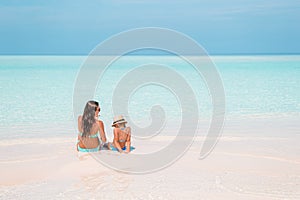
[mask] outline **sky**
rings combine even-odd
[[[0,0],[0,55],[86,55],[101,42],[113,35],[133,28],[152,27],[160,27],[172,29],[183,33],[191,37],[204,47],[209,54],[300,54],[300,0],[294,0],[174,0],[90,0],[86,1],[80,0]]]

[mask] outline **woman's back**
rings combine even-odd
[[[98,134],[99,130],[99,124],[96,120],[92,125],[90,129],[89,133],[87,133],[87,136]],[[83,134],[84,131],[83,126],[82,120],[82,116],[79,116],[78,119],[78,129],[81,134]]]
[[[100,147],[100,142],[98,137],[98,133],[100,130],[100,126],[97,119],[98,115],[100,111],[99,103],[95,101],[88,101],[85,106],[84,110],[83,115],[78,117],[78,129],[79,133],[78,136],[78,141],[77,150],[84,151],[88,149],[94,151],[98,151]]]

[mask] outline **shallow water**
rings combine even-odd
[[[0,103],[0,138],[25,137],[38,137],[64,135],[70,135],[76,126],[74,122],[72,102],[74,85],[79,70],[86,57],[80,56],[0,56]],[[226,98],[226,118],[249,119],[247,118],[292,117],[298,118],[300,114],[300,56],[214,56],[211,57],[220,73],[224,86]],[[122,76],[126,75],[129,70],[146,63],[156,63],[167,65],[173,70],[181,74],[194,91],[198,102],[200,119],[210,120],[212,106],[209,93],[203,80],[189,64],[177,57],[167,56],[128,56],[114,62],[108,69],[98,83],[94,98],[100,102],[101,108],[101,118],[109,128],[112,118],[112,96],[116,85]],[[172,93],[165,88],[153,84],[142,88],[132,94],[128,106],[130,117],[136,124],[142,127],[151,124],[150,110],[153,105],[159,105],[163,107],[170,127],[175,122],[180,122],[181,112],[180,103]],[[148,76],[146,70],[144,75]],[[60,126],[66,124],[68,126]]]

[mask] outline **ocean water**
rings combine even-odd
[[[70,136],[77,130],[73,114],[73,93],[77,75],[81,66],[85,60],[86,56],[0,56],[0,101],[0,139],[11,138],[54,136]],[[300,56],[292,56],[283,55],[279,56],[211,56],[223,82],[226,99],[226,119],[237,119],[281,117],[295,117],[299,119],[300,113]],[[210,94],[203,80],[189,64],[177,57],[171,56],[126,56],[113,63],[99,80],[94,98],[100,102],[101,110],[101,118],[108,129],[112,121],[113,113],[112,97],[119,80],[133,69],[141,65],[149,63],[158,63],[166,66],[180,74],[193,90],[199,107],[199,118],[210,119],[213,106],[212,107]],[[181,115],[180,101],[172,91],[157,84],[152,84],[141,87],[133,92],[128,103],[129,114],[132,120],[142,127],[151,124],[150,110],[152,106],[159,105],[163,108],[168,119],[179,120]],[[147,70],[143,76],[147,76]],[[159,75],[163,79],[163,74]]]

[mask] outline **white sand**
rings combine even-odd
[[[223,136],[212,153],[205,160],[198,160],[203,137],[198,137],[187,153],[172,165],[156,172],[138,175],[120,173],[104,166],[87,154],[78,157],[74,145],[75,139],[70,137],[35,139],[17,139],[0,143],[0,151],[7,154],[1,154],[0,167],[1,178],[0,183],[0,199],[139,199],[251,199],[300,199],[300,149],[299,142],[300,136],[296,134],[292,135],[271,137],[269,133],[263,136],[230,134],[225,130]],[[147,153],[166,145],[173,137],[163,136],[150,141],[133,140],[133,144],[137,148],[133,153]],[[114,153],[110,156],[125,156]]]

